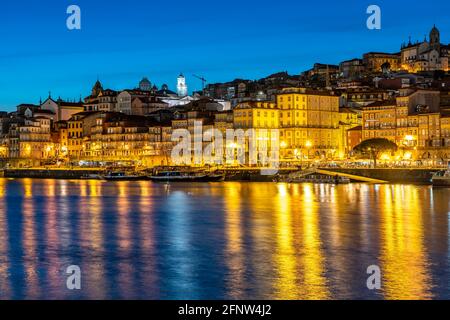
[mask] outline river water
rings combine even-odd
[[[428,186],[355,184],[335,186],[331,185],[258,183],[173,184],[169,186],[147,182],[119,182],[44,180],[0,180],[0,299],[321,299],[417,299],[450,298],[449,204],[450,189],[434,189]],[[67,266],[78,265],[81,271],[81,290],[67,290]],[[382,278],[380,290],[368,290],[366,283],[368,266],[379,266]]]

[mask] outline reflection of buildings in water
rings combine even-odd
[[[322,250],[322,244],[320,232],[320,225],[318,207],[319,201],[316,196],[317,194],[313,189],[311,184],[304,184],[301,201],[302,205],[303,240],[304,244],[303,266],[304,279],[303,281],[304,285],[308,290],[305,298],[310,299],[325,299],[329,297],[327,282],[324,274],[325,270],[325,259]]]
[[[142,181],[139,184],[140,195],[139,193],[139,206],[140,252],[140,265],[138,270],[141,281],[145,286],[145,288],[154,288],[150,292],[144,293],[146,298],[150,293],[152,298],[160,296],[159,278],[158,267],[159,258],[156,251],[156,239],[154,221],[154,195],[152,186],[148,182]]]
[[[117,191],[117,210],[118,220],[116,224],[116,232],[118,236],[117,240],[117,254],[120,258],[117,268],[118,276],[118,282],[117,284],[120,289],[120,293],[130,295],[135,289],[132,282],[134,273],[131,256],[130,258],[132,247],[132,242],[131,217],[132,213],[130,209],[131,182],[122,181],[116,183]]]
[[[36,251],[35,215],[34,201],[33,196],[33,179],[23,179],[24,197],[22,200],[23,228],[23,238],[22,240],[24,256],[24,267],[25,277],[23,282],[25,287],[25,291],[24,293],[27,299],[34,299],[39,297],[40,287],[38,281]]]
[[[333,297],[342,297],[361,298],[359,291],[366,288],[366,275],[364,266],[372,259],[365,254],[370,251],[374,241],[371,233],[373,230],[370,225],[370,215],[374,213],[372,209],[369,196],[368,196],[370,185],[362,184],[349,184],[336,186],[326,185],[329,190],[329,195],[326,199],[326,203],[320,204],[320,210],[321,216],[326,215],[322,220],[322,225],[321,229],[323,233],[324,241],[327,245],[326,255],[327,259],[327,282],[329,287],[333,287],[332,294]],[[345,253],[353,251],[350,255]],[[371,261],[370,265],[375,263]]]
[[[276,186],[272,184],[247,184],[243,183],[240,192],[241,204],[241,217],[244,221],[244,225],[243,238],[245,242],[250,244],[250,247],[245,247],[245,255],[244,264],[249,269],[245,271],[250,272],[252,284],[251,288],[264,299],[272,297],[272,293],[275,285],[274,280],[277,276],[275,263],[273,256],[275,249],[275,245],[274,240],[276,236],[274,206],[274,196],[276,193]]]
[[[288,188],[286,184],[278,184],[278,193],[276,198],[275,220],[276,218],[275,227],[277,248],[274,254],[274,262],[278,274],[275,280],[275,290],[276,299],[294,299],[299,298],[298,291],[304,289],[298,281],[297,266],[297,257],[293,242],[292,217],[291,204],[289,192]]]
[[[85,273],[86,283],[90,284],[87,294],[93,299],[100,299],[106,297],[105,260],[104,254],[105,248],[103,233],[103,210],[104,210],[102,198],[104,196],[103,191],[103,182],[96,180],[90,180],[87,184],[88,192],[89,196],[82,201],[87,207],[79,211],[82,231],[81,232],[83,239],[83,250],[87,250],[82,255],[87,258],[83,263],[82,270],[89,270]]]
[[[61,271],[61,263],[59,257],[58,250],[59,238],[57,225],[58,223],[58,214],[57,201],[55,197],[56,194],[60,194],[59,190],[56,190],[56,180],[45,180],[42,190],[44,196],[46,200],[44,203],[45,208],[42,219],[44,220],[45,232],[44,241],[45,239],[46,250],[44,250],[45,258],[45,262],[48,270],[47,275],[47,281],[50,283],[55,285],[60,283],[64,284],[65,279]],[[58,182],[62,184],[65,182]]]
[[[10,254],[9,247],[9,232],[8,228],[7,205],[5,198],[7,193],[6,188],[6,179],[0,179],[0,299],[6,299],[11,298],[11,291],[9,275],[10,262],[9,259]]]
[[[173,299],[182,299],[188,297],[191,299],[198,299],[202,292],[198,283],[194,272],[195,260],[194,250],[192,248],[192,232],[191,228],[192,224],[190,220],[189,213],[192,208],[188,197],[185,192],[177,191],[171,193],[167,201],[167,239],[168,243],[167,252],[164,252],[164,259],[163,263],[167,263],[171,269],[164,272],[170,274],[167,280],[167,284],[166,291],[171,292]]]
[[[226,247],[226,263],[229,270],[228,271],[226,282],[229,299],[243,299],[245,295],[245,260],[246,259],[243,247],[242,213],[241,200],[241,184],[237,183],[229,183],[224,186],[225,217]]]
[[[381,204],[381,219],[380,223],[381,235],[381,267],[383,278],[382,283],[385,299],[425,299],[432,298],[430,269],[424,244],[423,214],[418,189],[414,186],[403,186],[399,185],[391,186],[380,186],[379,193]]]
[[[387,299],[420,298],[432,298],[432,277],[427,254],[428,240],[438,242],[448,233],[448,217],[438,214],[449,211],[448,192],[411,186],[374,186],[359,184],[344,186],[301,184],[257,184],[227,183],[208,186],[174,186],[170,194],[163,193],[161,188],[145,182],[111,184],[99,181],[83,181],[75,182],[27,179],[20,182],[23,189],[21,231],[24,260],[24,294],[28,299],[47,294],[36,272],[45,263],[45,273],[43,278],[53,290],[60,281],[61,266],[74,263],[69,255],[60,256],[60,252],[73,252],[75,235],[79,235],[82,241],[82,270],[89,270],[84,275],[89,284],[83,294],[90,298],[102,298],[109,295],[107,289],[114,284],[122,297],[130,297],[139,293],[135,285],[144,284],[153,291],[142,294],[174,298],[194,297],[201,294],[198,270],[202,260],[193,248],[197,229],[191,213],[198,209],[196,202],[204,198],[223,212],[225,244],[222,259],[225,270],[212,270],[225,274],[225,297],[233,299],[248,298],[249,292],[263,298],[288,299],[322,299],[355,295],[349,290],[359,288],[351,274],[356,268],[354,263],[378,254],[383,277],[382,292]],[[10,267],[10,244],[6,201],[0,201],[0,297],[11,297],[13,288],[7,275]],[[112,265],[118,271],[111,284],[103,269]],[[6,198],[8,181],[0,179],[0,200]],[[44,262],[36,260],[41,240],[45,243]],[[113,248],[113,257],[106,256],[108,244]],[[108,239],[104,231],[110,231],[113,227],[113,239]],[[133,256],[135,247],[140,260],[138,266]],[[155,215],[164,203],[164,216]],[[423,213],[429,208],[435,213],[430,217]],[[161,253],[159,240],[167,244]],[[42,235],[38,233],[40,221],[43,221]],[[439,250],[448,250],[448,244],[444,243]],[[42,206],[44,217],[38,212]],[[141,283],[136,282],[136,272]]]
[[[276,217],[276,250],[274,256],[274,262],[279,276],[275,279],[276,293],[276,299],[325,299],[329,297],[329,293],[325,276],[325,261],[321,247],[322,243],[320,234],[317,191],[328,192],[327,190],[315,190],[312,184],[293,185],[293,194],[300,194],[296,197],[291,196],[291,188],[284,184],[278,184],[275,213]]]

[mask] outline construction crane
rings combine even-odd
[[[202,92],[204,93],[205,88],[206,86],[207,80],[203,77],[195,75],[192,75],[196,78],[202,81]]]

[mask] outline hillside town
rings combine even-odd
[[[14,168],[49,167],[118,166],[151,167],[171,165],[171,152],[174,146],[172,132],[177,129],[194,130],[194,123],[201,123],[203,130],[216,129],[224,133],[229,129],[279,130],[280,161],[290,164],[312,161],[332,162],[349,161],[355,158],[354,148],[363,141],[376,138],[388,139],[397,145],[399,150],[396,154],[386,155],[384,160],[399,163],[443,162],[450,159],[450,100],[449,45],[441,43],[440,31],[434,26],[428,36],[421,42],[409,40],[399,46],[400,51],[395,53],[369,52],[358,58],[342,62],[338,65],[317,63],[309,70],[297,75],[280,72],[258,80],[237,79],[226,83],[208,84],[203,77],[196,77],[203,83],[203,90],[190,94],[185,76],[181,74],[177,79],[177,87],[172,91],[169,85],[157,86],[145,77],[133,89],[106,89],[98,79],[88,96],[78,101],[66,101],[49,93],[47,98],[37,103],[25,102],[17,106],[15,112],[0,112],[0,166]],[[236,144],[224,148],[239,148]]]

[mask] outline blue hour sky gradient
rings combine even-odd
[[[174,90],[179,72],[185,73],[190,90],[199,90],[202,84],[191,75],[198,74],[207,78],[210,83],[232,80],[236,78],[257,79],[279,71],[297,74],[309,68],[316,62],[336,64],[343,60],[359,57],[365,52],[372,51],[398,52],[401,44],[411,35],[414,40],[423,40],[435,23],[441,31],[442,43],[450,42],[450,1],[430,0],[424,2],[399,0],[393,1],[379,0],[375,1],[355,0],[332,1],[274,0],[180,1],[129,0],[125,1],[108,0],[23,0],[19,1],[1,1],[0,9],[0,109],[11,111],[19,103],[38,103],[40,97],[45,98],[50,90],[53,96],[68,99],[78,99],[87,95],[98,76],[106,88],[134,88],[144,75],[159,86],[166,83]],[[82,31],[69,31],[66,27],[66,8],[72,4],[80,5],[82,12]],[[382,8],[382,31],[371,31],[366,28],[366,8],[373,3]]]

